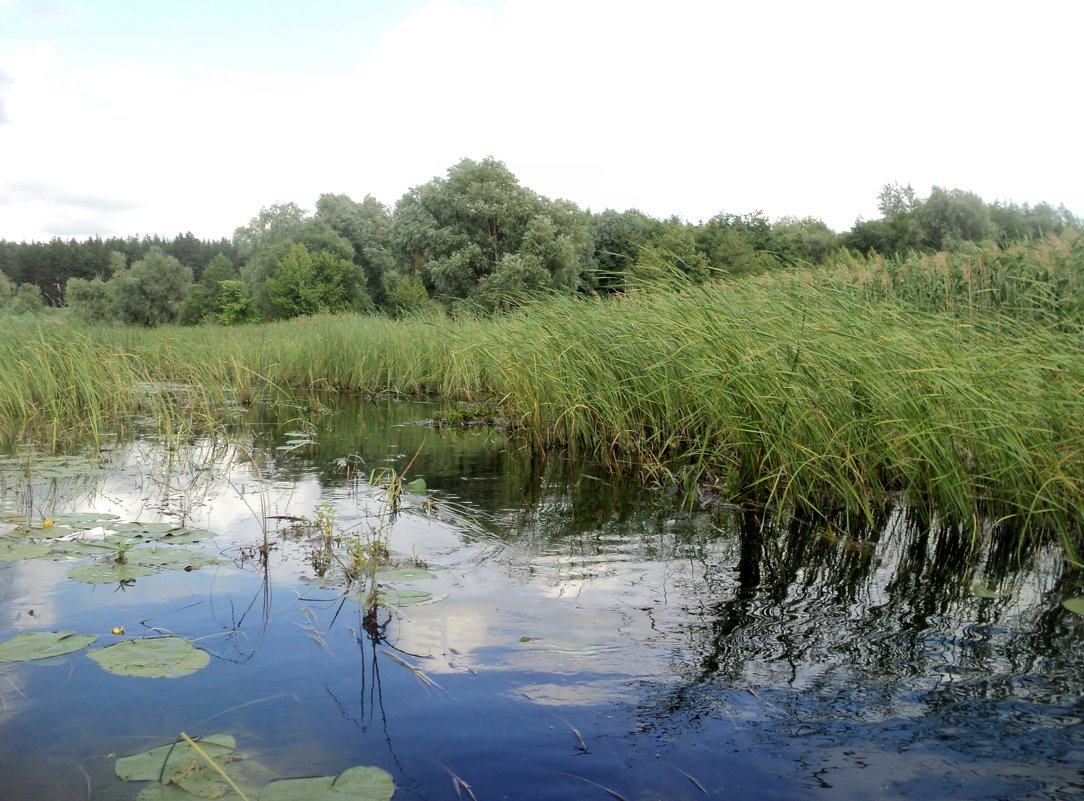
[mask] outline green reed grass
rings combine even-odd
[[[367,317],[320,317],[256,326],[153,330],[59,325],[0,337],[0,435],[41,427],[67,431],[80,420],[100,435],[134,413],[180,418],[216,415],[228,391],[244,399],[297,385],[362,393],[498,399],[510,420],[539,448],[569,448],[688,487],[710,485],[728,500],[792,514],[873,524],[900,498],[938,518],[974,529],[997,527],[1022,538],[1057,531],[1074,559],[1084,518],[1084,357],[1081,242],[1067,239],[963,256],[914,257],[896,260],[846,258],[816,273],[781,273],[679,290],[636,291],[610,299],[551,298],[494,320],[455,319],[440,315],[401,321]],[[165,385],[183,389],[167,394],[146,389]]]

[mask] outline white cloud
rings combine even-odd
[[[176,233],[187,229],[203,237],[227,236],[268,203],[292,201],[311,208],[321,191],[374,196],[387,203],[466,157],[503,159],[527,187],[595,209],[636,207],[656,216],[675,214],[695,221],[722,211],[823,216],[834,228],[847,228],[859,214],[872,216],[878,187],[889,181],[910,182],[923,194],[934,184],[974,190],[988,199],[1061,202],[1084,212],[1082,170],[1069,156],[1075,148],[1073,102],[1064,89],[1078,72],[1070,20],[1083,12],[1041,2],[1024,14],[1009,4],[913,4],[891,7],[851,3],[590,2],[510,0],[502,5],[470,6],[443,1],[421,7],[384,35],[374,52],[359,53],[355,70],[314,77],[238,72],[237,65],[195,60],[192,66],[129,60],[122,51],[107,62],[49,45],[31,46],[0,58],[0,70],[10,78],[0,97],[9,124],[0,125],[0,175],[11,184],[34,182],[60,188],[69,196],[114,200],[118,208],[23,202],[5,205],[0,238],[41,237],[91,224],[84,234]]]

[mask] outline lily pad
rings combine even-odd
[[[157,747],[132,755],[119,758],[115,764],[115,772],[118,777],[127,781],[157,781],[164,776],[168,779],[174,767],[196,760],[204,761],[188,743],[182,741]],[[234,736],[220,733],[199,738],[196,742],[212,759],[228,756],[236,750],[236,742]]]
[[[1084,597],[1073,597],[1062,602],[1062,606],[1077,615],[1084,616]]]
[[[72,528],[65,526],[53,526],[49,527],[39,526],[21,526],[10,531],[7,536],[36,540],[52,540],[70,536],[73,532]]]
[[[71,630],[54,632],[29,632],[19,634],[0,645],[0,663],[38,660],[61,656],[86,648],[96,640],[96,634],[77,634]]]
[[[201,529],[178,528],[170,531],[158,539],[159,542],[166,544],[190,544],[212,539],[216,536],[213,532]]]
[[[108,542],[102,541],[58,540],[51,540],[45,543],[49,549],[49,556],[55,560],[66,558],[81,558],[95,556],[100,556],[111,553],[116,554],[116,546]]]
[[[191,793],[173,783],[165,784],[156,782],[143,788],[136,797],[136,801],[192,801],[200,796]],[[222,796],[203,796],[213,798]]]
[[[110,527],[118,534],[133,539],[143,539],[147,540],[160,538],[172,532],[183,528],[175,523],[167,522],[136,522],[115,523]]]
[[[406,582],[422,580],[431,578],[431,574],[426,570],[422,568],[412,567],[403,567],[378,571],[375,576],[376,581],[383,583]]]
[[[16,561],[39,558],[45,556],[50,552],[50,548],[47,544],[35,542],[29,542],[25,540],[5,536],[0,538],[0,561]]]
[[[119,519],[118,515],[107,513],[85,512],[87,513],[66,513],[53,515],[51,519],[54,524],[68,526],[74,529],[94,528],[104,524],[113,522]]]
[[[436,597],[429,593],[424,591],[407,589],[381,588],[379,594],[380,602],[392,606],[400,607],[430,604],[444,600],[447,596]]]
[[[174,678],[184,676],[206,667],[210,660],[209,654],[180,637],[164,637],[154,639],[128,640],[89,652],[88,657],[96,661],[105,671],[119,675],[153,678]]]
[[[68,577],[74,580],[91,584],[107,584],[125,582],[149,575],[153,572],[151,568],[135,564],[108,562],[109,563],[80,565],[71,569],[68,573]]]
[[[128,565],[138,565],[148,567],[160,567],[170,569],[188,570],[214,564],[220,564],[222,560],[204,553],[180,547],[163,547],[149,550],[139,550],[128,555],[127,560]]]
[[[427,487],[425,480],[419,477],[406,483],[403,487],[406,491],[417,494],[424,493]]]
[[[396,790],[392,776],[380,768],[368,766],[349,768],[337,777],[325,777],[281,780],[270,783],[259,794],[258,801],[344,801],[348,799],[355,801],[389,801]]]

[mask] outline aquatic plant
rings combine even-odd
[[[0,384],[0,436],[11,440],[43,426],[45,439],[60,440],[83,420],[100,437],[135,414],[158,416],[163,429],[179,433],[228,414],[230,397],[242,405],[298,387],[335,389],[371,395],[437,395],[456,400],[498,400],[508,427],[525,436],[535,450],[570,449],[604,459],[614,470],[639,471],[658,484],[717,496],[720,501],[853,526],[872,526],[900,499],[930,518],[965,527],[977,537],[995,533],[1021,541],[1054,532],[1076,560],[1084,514],[1084,306],[1080,301],[1084,243],[1068,236],[1022,246],[891,260],[845,256],[817,272],[786,272],[670,290],[636,290],[608,299],[550,298],[498,319],[430,315],[398,320],[355,316],[323,316],[261,326],[154,330],[56,327],[0,337],[0,375],[16,378]]]

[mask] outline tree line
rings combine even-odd
[[[986,203],[974,193],[935,187],[927,198],[919,198],[910,186],[886,185],[879,196],[880,218],[857,222],[849,232],[837,233],[815,218],[769,220],[762,214],[721,214],[693,225],[675,218],[660,221],[636,210],[589,212],[566,200],[550,200],[523,186],[503,163],[491,158],[480,161],[462,160],[443,175],[410,190],[390,209],[369,195],[357,202],[345,195],[322,194],[312,214],[291,202],[264,208],[229,239],[202,241],[187,233],[170,240],[156,237],[15,243],[0,240],[0,309],[22,314],[65,305],[80,319],[146,325],[213,322],[232,324],[342,311],[404,315],[430,307],[491,313],[545,293],[607,294],[658,282],[707,280],[712,274],[743,275],[798,265],[818,265],[842,250],[889,255],[905,251],[957,250],[1044,236],[1083,226],[1065,207]]]

